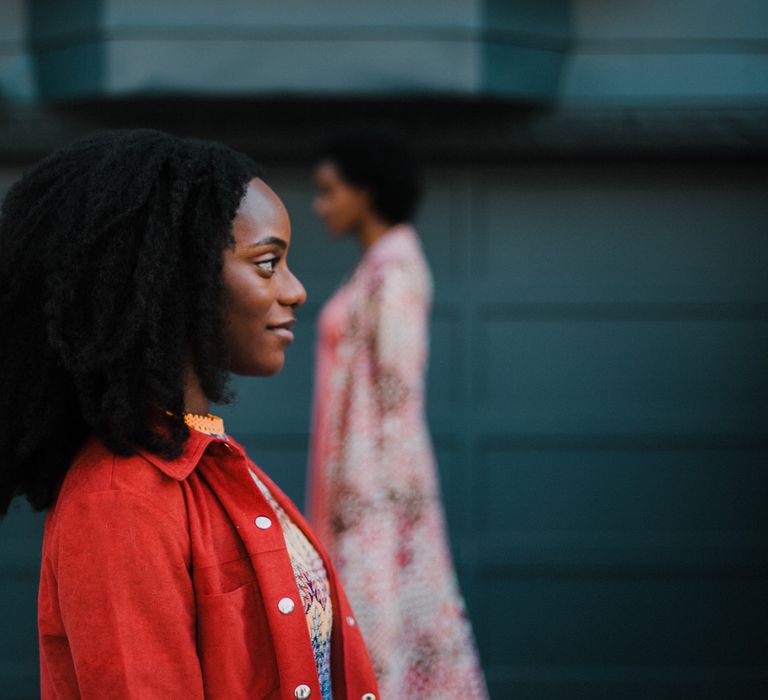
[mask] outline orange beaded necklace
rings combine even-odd
[[[204,415],[189,413],[184,413],[184,420],[188,427],[207,434],[220,435],[225,435],[224,422],[222,418],[209,413]]]

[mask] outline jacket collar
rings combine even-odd
[[[136,449],[145,459],[151,463],[167,476],[179,481],[185,480],[197,466],[209,445],[216,442],[222,443],[226,441],[216,437],[190,428],[188,438],[184,445],[182,454],[175,459],[169,459],[140,447]]]

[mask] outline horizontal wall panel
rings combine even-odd
[[[571,699],[596,700],[649,700],[700,700],[704,698],[738,700],[749,700],[768,696],[768,668],[758,669],[744,666],[706,667],[679,666],[675,667],[622,666],[590,668],[548,665],[490,668],[486,672],[491,698],[501,700],[552,700]]]
[[[715,301],[719,300],[768,301],[768,248],[765,237],[768,204],[763,187],[755,187],[755,180],[740,182],[738,176],[722,180],[688,171],[658,174],[640,168],[629,171],[615,170],[610,178],[587,169],[576,178],[563,171],[561,177],[542,179],[540,170],[531,169],[527,177],[518,172],[491,172],[478,183],[479,228],[476,239],[474,267],[479,282],[494,285],[495,300],[534,301],[543,287],[551,294],[562,289],[560,301]]]
[[[756,579],[701,578],[663,579],[638,577],[624,580],[579,579],[556,579],[516,580],[512,578],[482,578],[476,582],[479,613],[476,621],[484,661],[490,665],[506,664],[601,665],[609,668],[614,665],[705,666],[711,664],[768,666],[768,609],[763,603],[768,578]]]
[[[477,513],[477,526],[481,531],[525,533],[567,532],[580,534],[588,547],[591,533],[616,532],[630,537],[632,533],[658,534],[663,542],[665,533],[698,533],[703,540],[712,529],[719,534],[756,531],[768,533],[768,439],[763,447],[698,449],[682,445],[675,449],[659,449],[651,445],[628,444],[622,449],[608,443],[607,448],[596,445],[525,448],[487,448],[479,458],[472,503],[482,504]]]
[[[634,578],[707,578],[723,576],[735,579],[752,579],[768,577],[768,537],[760,531],[708,531],[702,532],[680,531],[562,531],[545,530],[538,532],[531,531],[482,533],[482,542],[466,540],[461,545],[471,546],[472,562],[484,576],[513,578],[517,580],[566,579],[585,579],[622,580]]]
[[[513,403],[517,400],[532,397],[554,401],[578,397],[589,404],[604,398],[620,397],[627,402],[664,399],[671,401],[714,400],[755,400],[768,398],[768,318],[749,320],[614,320],[571,319],[534,321],[517,319],[498,311],[482,320],[482,351],[474,358],[477,377],[477,397],[480,401]]]
[[[558,397],[556,401],[549,397],[527,397],[491,404],[486,401],[478,402],[473,411],[464,416],[464,425],[475,434],[492,437],[507,437],[529,441],[543,437],[548,440],[580,431],[590,438],[632,434],[663,442],[673,434],[698,438],[708,434],[719,440],[727,439],[729,444],[743,444],[742,438],[732,442],[730,437],[764,435],[768,414],[768,400],[681,399],[674,402],[662,399],[645,400],[617,395],[609,397],[600,397],[600,401],[589,401],[581,397]],[[439,414],[440,424],[453,425],[457,423],[447,411]]]

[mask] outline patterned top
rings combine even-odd
[[[332,700],[331,673],[331,639],[333,612],[328,575],[321,557],[301,530],[275,500],[267,487],[253,471],[249,470],[250,475],[274,510],[282,528],[301,600],[303,605],[315,659],[321,691],[322,700]],[[222,420],[216,416],[194,416],[186,413],[185,421],[190,427],[221,439],[227,439]]]
[[[320,556],[301,530],[274,499],[266,486],[253,471],[249,470],[253,479],[275,511],[282,527],[300,595],[303,604],[313,648],[323,700],[332,699],[330,656],[331,652],[332,604],[327,572]]]

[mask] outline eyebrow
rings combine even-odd
[[[254,243],[251,243],[245,247],[250,248],[260,247],[268,245],[276,245],[283,249],[287,249],[288,245],[283,239],[273,236],[268,236]]]

